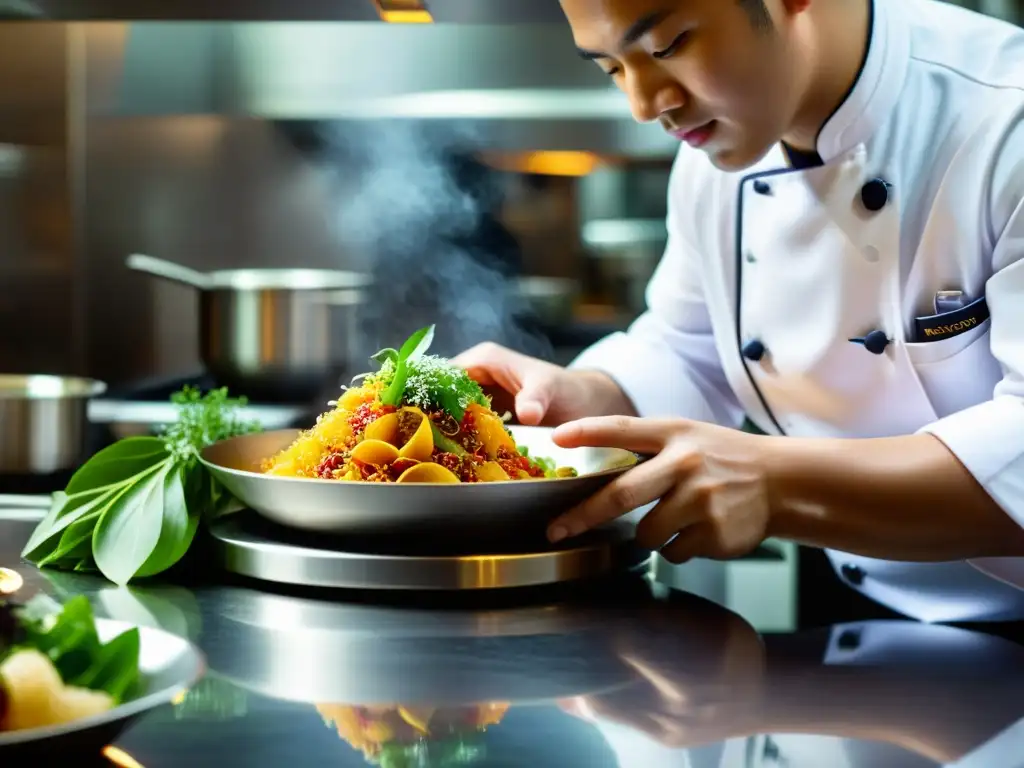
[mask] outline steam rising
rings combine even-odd
[[[539,334],[527,330],[521,318],[528,316],[513,275],[522,267],[514,241],[504,246],[500,235],[481,236],[500,204],[500,192],[493,180],[458,166],[456,153],[470,153],[474,144],[472,135],[457,129],[403,122],[334,125],[328,140],[339,187],[338,236],[346,251],[375,278],[375,286],[362,311],[359,360],[383,347],[396,345],[417,328],[434,323],[437,327],[432,352],[450,357],[482,341],[491,340],[539,357],[551,356],[550,343]]]

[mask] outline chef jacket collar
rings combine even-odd
[[[817,150],[823,161],[827,163],[869,140],[873,134],[892,114],[904,85],[910,58],[910,31],[899,3],[888,0],[872,0],[872,27],[867,55],[859,76],[848,96],[820,130],[817,141]]]

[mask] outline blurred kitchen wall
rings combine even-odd
[[[0,23],[0,325],[0,367],[10,370],[89,374],[116,383],[198,369],[197,304],[193,290],[132,273],[123,266],[128,253],[143,252],[202,270],[241,267],[365,267],[367,253],[354,252],[345,234],[336,184],[345,173],[332,150],[305,146],[288,127],[314,128],[312,134],[373,136],[373,124],[428,125],[464,139],[504,173],[501,218],[522,247],[524,274],[578,280],[571,322],[593,333],[623,325],[642,309],[644,285],[664,245],[665,182],[674,146],[656,127],[633,125],[624,101],[592,64],[577,60],[564,24],[387,25],[378,22],[282,23],[163,23]],[[1019,4],[997,0],[964,0],[977,10],[1017,21]]]

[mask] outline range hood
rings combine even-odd
[[[96,21],[192,20],[203,21],[380,21],[380,7],[393,6],[398,9],[425,8],[435,23],[529,23],[561,21],[561,14],[557,3],[552,0],[370,0],[213,0],[171,0],[167,1],[129,0],[0,0],[0,12],[27,17],[69,21],[85,20]]]
[[[103,61],[101,69],[115,79],[90,103],[93,114],[116,116],[212,114],[258,117],[273,120],[421,120],[458,122],[487,135],[488,144],[507,150],[584,150],[633,156],[668,156],[679,147],[656,126],[638,125],[632,120],[626,99],[594,65],[577,57],[568,26],[561,20],[547,23],[507,23],[399,24],[344,22],[140,22],[123,25],[123,35],[93,33],[86,24],[90,62]],[[494,8],[517,5],[513,3],[480,4]],[[464,7],[477,3],[457,0]]]

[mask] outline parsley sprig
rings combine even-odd
[[[237,419],[236,409],[246,403],[245,398],[230,398],[226,389],[215,389],[205,395],[188,386],[170,398],[179,409],[177,421],[163,428],[158,436],[128,437],[96,453],[73,475],[64,491],[55,494],[50,510],[33,533],[21,556],[40,567],[80,571],[99,571],[109,580],[122,586],[132,579],[155,575],[172,567],[188,552],[201,518],[213,518],[238,509],[236,500],[197,462],[200,451],[214,442],[261,429],[258,424]]]

